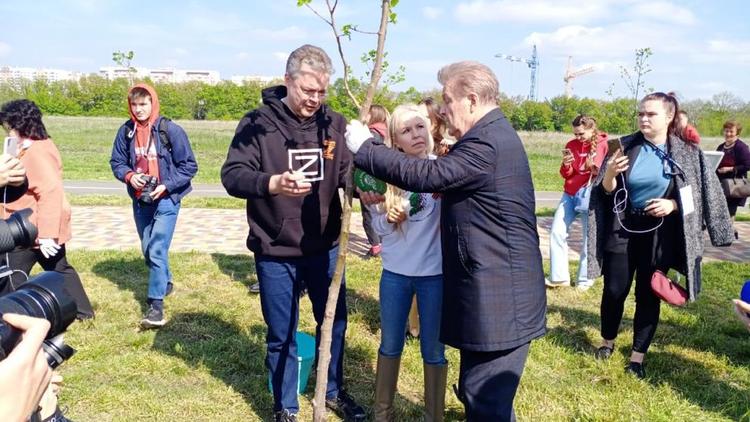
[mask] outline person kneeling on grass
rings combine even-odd
[[[115,177],[126,184],[132,202],[134,217],[145,260],[149,270],[148,308],[141,322],[142,328],[157,328],[166,324],[163,299],[172,292],[173,280],[168,261],[168,253],[179,211],[182,198],[192,190],[191,181],[197,171],[197,164],[187,136],[182,127],[159,115],[159,101],[155,90],[147,84],[137,84],[128,92],[128,103],[131,120],[121,126],[115,137],[110,164]]]

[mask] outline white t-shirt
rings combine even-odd
[[[405,192],[403,199],[403,208],[409,217],[397,227],[387,221],[387,211],[384,204],[369,207],[373,214],[373,228],[381,237],[381,255],[383,268],[391,272],[407,276],[429,276],[442,274],[442,255],[440,229],[441,199],[435,199],[431,193],[417,193]]]

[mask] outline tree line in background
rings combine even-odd
[[[0,84],[0,102],[21,98],[27,98],[37,103],[44,113],[52,115],[127,117],[125,96],[130,83],[126,78],[110,80],[92,74],[77,81],[25,81]],[[519,97],[502,96],[498,104],[515,129],[531,131],[569,131],[571,122],[577,114],[589,114],[596,118],[601,129],[610,133],[623,134],[633,131],[634,114],[632,98],[615,98],[608,100],[559,96],[540,102],[532,102]],[[195,82],[177,84],[169,83],[153,83],[159,95],[162,115],[175,119],[239,120],[243,115],[261,104],[261,92],[268,84],[250,82],[240,85],[225,81],[215,85]],[[736,119],[745,126],[750,125],[750,104],[728,91],[713,96],[711,100],[694,100],[681,103],[702,136],[721,136],[723,123],[729,119]],[[402,92],[395,92],[383,85],[376,92],[373,103],[382,105],[391,110],[398,104],[418,101],[427,95],[441,101],[440,90],[421,92],[412,87]],[[326,101],[335,110],[350,118],[358,117],[358,108],[348,96],[342,79],[337,79],[329,89]],[[355,95],[364,97],[366,86],[357,79],[350,79],[349,86]]]

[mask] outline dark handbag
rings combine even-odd
[[[662,272],[660,270],[656,270],[653,274],[651,280],[651,286],[655,295],[668,304],[679,307],[684,306],[687,302],[689,296],[687,290],[680,285],[670,279]]]
[[[724,192],[725,197],[730,198],[745,198],[750,197],[750,184],[746,178],[742,177],[734,177],[730,178],[726,178],[720,180],[722,188]]]

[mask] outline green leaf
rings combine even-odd
[[[312,0],[298,0],[297,2],[297,6],[300,7],[304,6],[312,2]]]
[[[398,23],[396,22],[397,18],[397,14],[395,12],[391,12],[389,15],[389,22],[394,24]]]

